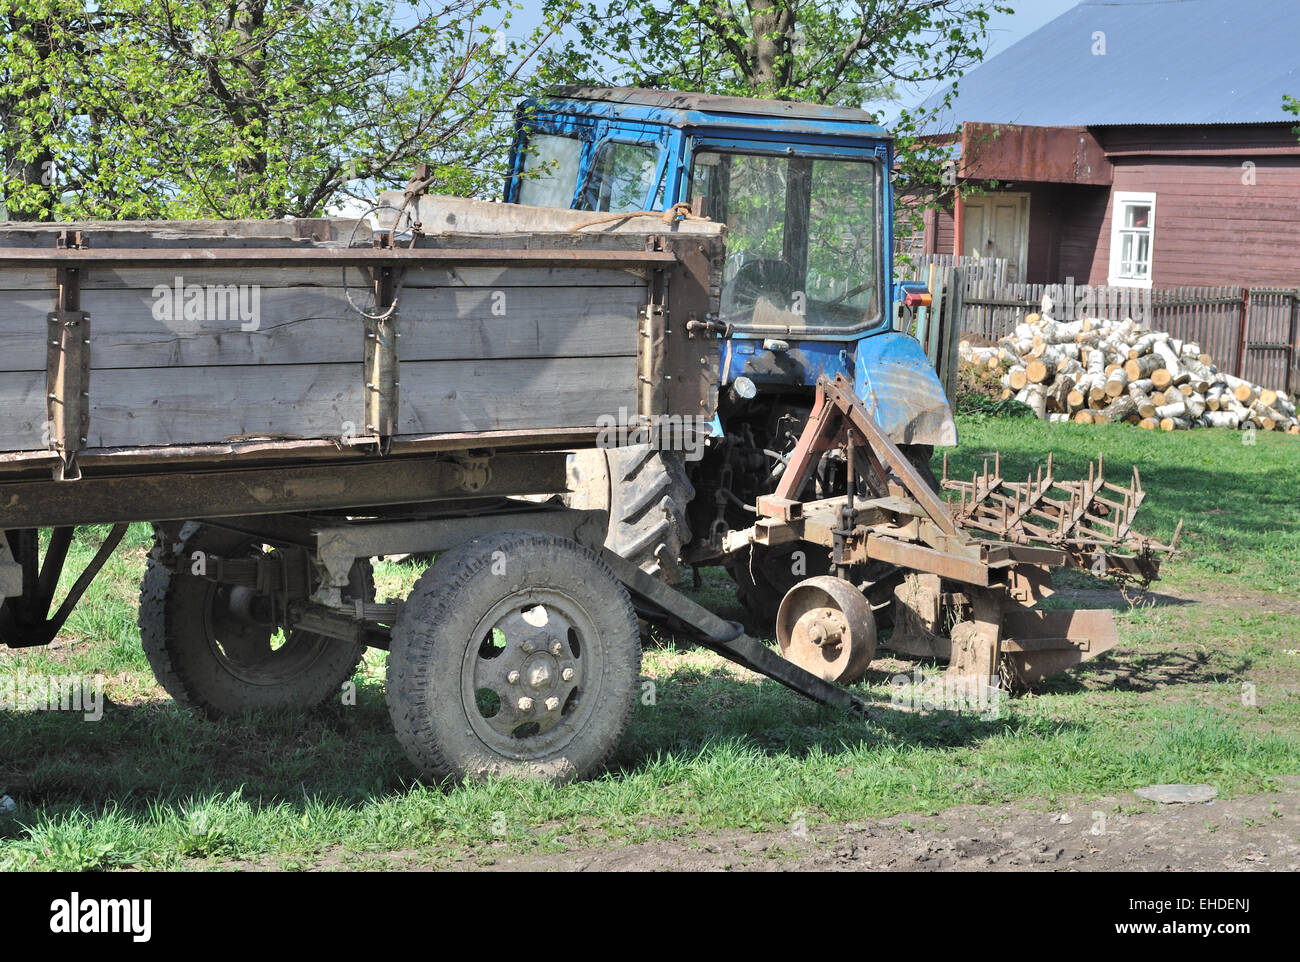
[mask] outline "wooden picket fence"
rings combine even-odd
[[[1300,386],[1300,358],[1296,355],[1300,321],[1300,289],[1229,286],[1144,288],[1076,285],[1072,278],[1061,284],[1026,284],[1008,280],[1015,272],[1005,259],[926,255],[916,260],[910,278],[938,286],[946,273],[956,267],[962,290],[959,326],[963,336],[992,342],[1011,332],[1027,313],[1040,311],[1045,294],[1053,300],[1053,316],[1062,321],[1088,317],[1119,319],[1131,317],[1150,330],[1166,331],[1182,340],[1197,342],[1220,369],[1263,385],[1295,392]]]

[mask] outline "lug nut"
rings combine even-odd
[[[517,706],[520,711],[527,712],[533,710],[534,702],[531,697],[522,697],[517,701]]]
[[[557,656],[561,653],[562,649],[561,643],[557,641],[552,644],[550,650],[552,654]]]
[[[552,712],[557,710],[560,705],[559,699],[556,697],[551,697],[545,700],[545,706],[547,710]]]
[[[516,670],[508,672],[507,681],[511,684],[518,684],[520,677],[520,673]]]
[[[535,649],[536,646],[530,641],[525,641],[522,645],[522,650],[526,653],[532,653]]]
[[[565,682],[570,681],[574,678],[575,671],[571,668],[565,668],[562,672],[562,678]]]

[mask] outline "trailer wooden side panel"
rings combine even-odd
[[[78,251],[54,249],[73,240],[44,225],[0,225],[0,455],[47,454],[55,446],[51,405],[85,403],[89,415],[83,438],[71,442],[84,455],[126,449],[189,448],[255,440],[353,443],[376,432],[367,422],[367,345],[376,328],[361,312],[375,312],[371,270],[337,256],[355,250],[370,254],[368,231],[357,232],[363,247],[345,247],[349,224],[311,221],[309,227],[253,223],[61,225],[80,230]],[[606,418],[634,417],[645,404],[645,374],[655,363],[645,334],[649,304],[670,297],[661,268],[644,263],[655,227],[584,234],[566,230],[567,222],[528,232],[435,235],[420,242],[447,256],[395,267],[398,339],[387,339],[398,365],[393,441],[434,436],[595,430]],[[74,289],[68,315],[88,327],[89,393],[83,402],[58,394],[56,367],[60,283]],[[691,225],[691,251],[715,244],[708,257],[719,260],[721,227]],[[698,277],[690,317],[707,314],[717,278]],[[710,377],[714,346],[701,337],[690,375]],[[711,404],[695,402],[691,411],[638,413],[711,414]],[[537,263],[511,252],[556,252]],[[221,256],[251,249],[260,256],[234,261]],[[483,253],[497,251],[501,263],[484,262]]]

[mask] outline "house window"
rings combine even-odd
[[[1156,194],[1117,192],[1114,196],[1114,212],[1112,221],[1109,278],[1110,285],[1147,287],[1151,286]]]

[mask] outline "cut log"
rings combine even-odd
[[[1141,419],[1138,425],[1139,429],[1150,430],[1154,430],[1159,427],[1159,423],[1156,419],[1149,417]]]
[[[1149,353],[1127,361],[1124,366],[1126,372],[1131,380],[1135,380],[1147,378],[1156,370],[1163,366],[1163,361],[1159,355]]]
[[[1008,381],[1008,386],[1014,391],[1022,391],[1028,382],[1026,368],[1022,365],[1016,365],[1009,370],[1007,375]]]
[[[1184,399],[1180,399],[1164,405],[1157,406],[1155,416],[1163,420],[1167,419],[1184,417],[1187,412],[1186,404]]]
[[[1049,410],[1055,412],[1066,412],[1070,410],[1068,399],[1073,390],[1075,381],[1069,374],[1060,374],[1050,387],[1047,397],[1047,405]]]
[[[1117,367],[1108,377],[1104,387],[1104,391],[1107,396],[1111,398],[1118,398],[1125,394],[1129,378],[1125,369],[1121,367]]]
[[[1204,416],[1211,427],[1219,428],[1223,428],[1235,430],[1240,426],[1240,417],[1236,413],[1228,411],[1209,411]]]
[[[1155,343],[1159,341],[1168,339],[1168,335],[1155,332],[1151,332],[1137,338],[1130,349],[1130,357],[1137,358],[1147,354],[1151,352]]]
[[[1134,401],[1136,409],[1142,418],[1150,418],[1154,417],[1156,407],[1149,396],[1131,385],[1129,391],[1129,395]]]
[[[1160,424],[1161,430],[1165,431],[1186,430],[1190,429],[1190,423],[1188,419],[1177,417],[1166,417],[1161,419]]]
[[[1033,411],[1040,420],[1046,418],[1046,405],[1047,391],[1042,383],[1030,383],[1023,392],[1026,396],[1024,401]]]
[[[1054,351],[1050,351],[1041,356],[1029,361],[1026,366],[1026,372],[1029,383],[1042,384],[1050,383],[1055,376],[1059,355]]]
[[[1087,373],[1091,376],[1104,377],[1106,358],[1105,351],[1099,348],[1089,349],[1086,364]]]
[[[1127,393],[1116,398],[1103,412],[1108,421],[1116,423],[1126,420],[1132,415],[1137,414],[1137,404],[1134,398]]]
[[[1077,337],[1083,330],[1082,321],[1061,322],[1044,319],[1038,326],[1040,338],[1050,345],[1062,344],[1070,342],[1077,342]]]
[[[1257,399],[1249,407],[1250,413],[1265,430],[1272,430],[1281,421],[1285,420],[1283,416]]]
[[[1164,360],[1164,368],[1168,371],[1172,378],[1177,379],[1183,372],[1183,367],[1177,355],[1167,341],[1156,341],[1152,347],[1152,351]]]

